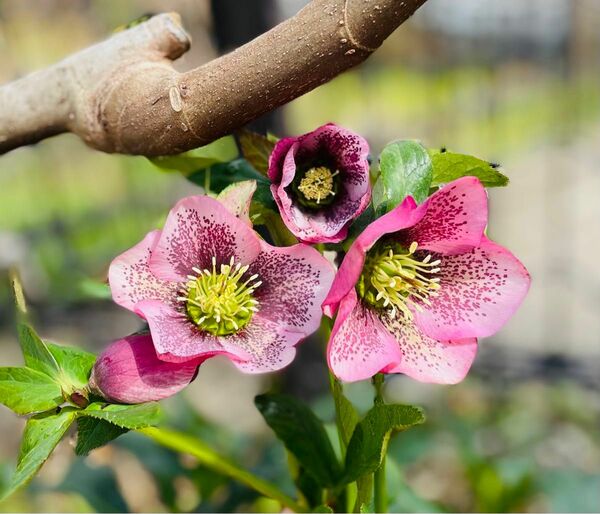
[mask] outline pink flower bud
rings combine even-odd
[[[114,342],[100,355],[94,366],[90,380],[90,386],[93,392],[101,395],[109,401],[132,404],[158,400],[174,395],[185,387],[195,378],[199,366],[206,358],[198,358],[178,363],[167,362],[159,360],[156,354],[150,334],[130,335]]]

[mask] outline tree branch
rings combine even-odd
[[[78,53],[53,66],[0,87],[0,153],[67,131],[77,134],[90,146],[102,151],[152,156],[178,153],[202,145],[231,132],[267,112],[292,100],[365,60],[391,33],[427,0],[314,0],[297,14],[256,39],[230,53],[185,73],[176,72],[170,63],[189,49],[190,41],[176,14],[162,14]]]

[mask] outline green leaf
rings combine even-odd
[[[359,415],[351,402],[347,399],[343,393],[342,386],[338,380],[334,380],[333,392],[334,400],[336,407],[336,411],[339,415],[339,423],[341,430],[342,441],[345,447],[347,447],[354,432],[356,426],[359,421]]]
[[[167,171],[178,171],[185,175],[188,175],[218,163],[224,163],[236,158],[238,154],[237,144],[232,136],[226,136],[211,143],[205,146],[198,148],[173,156],[163,156],[150,158],[151,162],[158,167]]]
[[[115,468],[107,465],[99,465],[95,463],[88,465],[87,460],[79,458],[74,460],[62,482],[56,487],[56,491],[75,493],[83,497],[94,512],[103,513],[126,513],[131,511],[121,493],[115,474]]]
[[[1,367],[0,372],[0,402],[20,415],[42,412],[56,407],[64,402],[60,385],[49,376],[33,369],[24,367]]]
[[[431,186],[436,187],[465,176],[473,176],[478,178],[485,187],[497,187],[506,186],[509,181],[508,177],[500,172],[490,163],[486,161],[472,156],[448,152],[439,152],[431,154],[431,159],[433,167],[433,174]]]
[[[408,196],[412,196],[418,204],[423,202],[428,196],[432,178],[432,165],[430,157],[426,149],[418,141],[404,140],[388,144],[381,153],[379,161],[380,173],[374,187],[373,196],[374,205],[378,214],[388,212],[397,206]]]
[[[53,378],[59,379],[60,375],[60,369],[56,360],[45,343],[40,338],[31,326],[25,323],[20,323],[17,328],[19,340],[23,354],[26,366],[33,369],[41,372]]]
[[[240,145],[242,155],[257,171],[266,176],[268,171],[268,163],[270,155],[274,148],[276,143],[267,137],[257,133],[245,129],[241,129],[238,134],[238,138]]]
[[[85,351],[78,348],[54,344],[46,341],[45,344],[57,363],[61,371],[62,381],[68,384],[70,389],[75,390],[83,387],[87,385],[91,371],[96,360],[96,355]]]
[[[117,426],[111,422],[86,416],[87,417],[79,417],[77,421],[78,428],[77,437],[77,442],[75,452],[78,455],[86,455],[92,450],[108,443],[128,431],[128,429]]]
[[[322,504],[313,509],[311,512],[316,513],[331,513],[335,512],[333,510],[330,506],[323,504]]]
[[[307,406],[290,396],[279,394],[266,394],[255,397],[255,404],[267,423],[290,452],[295,456],[299,463],[316,481],[321,486],[330,487],[337,483],[341,473],[341,468],[329,439],[322,423]]]
[[[64,409],[58,413],[53,414],[47,413],[34,416],[27,421],[21,444],[17,467],[8,489],[2,494],[2,500],[28,483],[47,459],[66,432],[76,416],[75,410]]]
[[[364,503],[363,502],[360,506],[360,513],[363,514],[369,514],[374,512],[374,511],[368,504]]]
[[[131,429],[137,429],[157,424],[161,419],[161,412],[159,402],[151,402],[133,405],[111,404],[107,404],[99,402],[93,402],[85,409],[77,412],[79,416],[87,416],[107,421],[122,428]]]
[[[424,422],[425,418],[421,409],[410,405],[395,405],[377,404],[367,413],[365,417],[356,427],[347,449],[343,483],[352,482],[367,474],[372,473],[378,469],[385,454],[389,439],[393,431],[401,431]]]
[[[212,191],[216,193],[220,192],[232,183],[247,180],[256,180],[257,184],[257,189],[253,197],[253,203],[258,202],[273,210],[277,209],[270,190],[270,181],[253,168],[245,159],[237,159],[230,162],[217,164],[207,169],[200,170],[188,176],[188,179],[197,185],[204,186],[206,173],[210,173],[210,186]]]
[[[85,277],[78,282],[77,289],[82,298],[96,300],[107,300],[112,298],[112,294],[108,283]]]

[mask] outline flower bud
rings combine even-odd
[[[164,399],[175,394],[184,388],[195,378],[199,366],[205,359],[199,358],[179,363],[166,362],[158,359],[150,334],[137,334],[120,339],[114,342],[104,350],[95,363],[90,379],[90,387],[93,392],[102,396],[110,401],[124,403],[133,404]]]

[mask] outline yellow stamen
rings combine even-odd
[[[437,296],[440,288],[440,278],[431,276],[440,271],[440,259],[432,260],[431,254],[421,257],[414,255],[418,248],[417,242],[412,242],[408,249],[397,243],[387,243],[382,246],[373,248],[367,255],[363,272],[357,285],[359,295],[368,303],[378,308],[389,309],[394,317],[398,312],[408,321],[414,317],[411,308],[421,313],[424,305],[431,305],[429,298]]]
[[[216,258],[213,256],[210,269],[201,269],[194,267],[193,271],[198,275],[189,275],[182,294],[178,299],[185,303],[186,314],[191,321],[201,329],[215,335],[221,336],[236,333],[248,324],[254,313],[258,311],[258,302],[253,297],[253,293],[263,282],[255,281],[259,276],[255,274],[244,280],[244,276],[249,269],[248,265],[243,266],[239,263],[235,264],[233,256],[227,264],[222,264],[217,268]]]
[[[334,186],[334,177],[339,174],[339,170],[332,173],[330,169],[324,166],[310,168],[299,183],[298,189],[305,197],[308,201],[314,201],[318,204],[327,197],[335,195]]]

